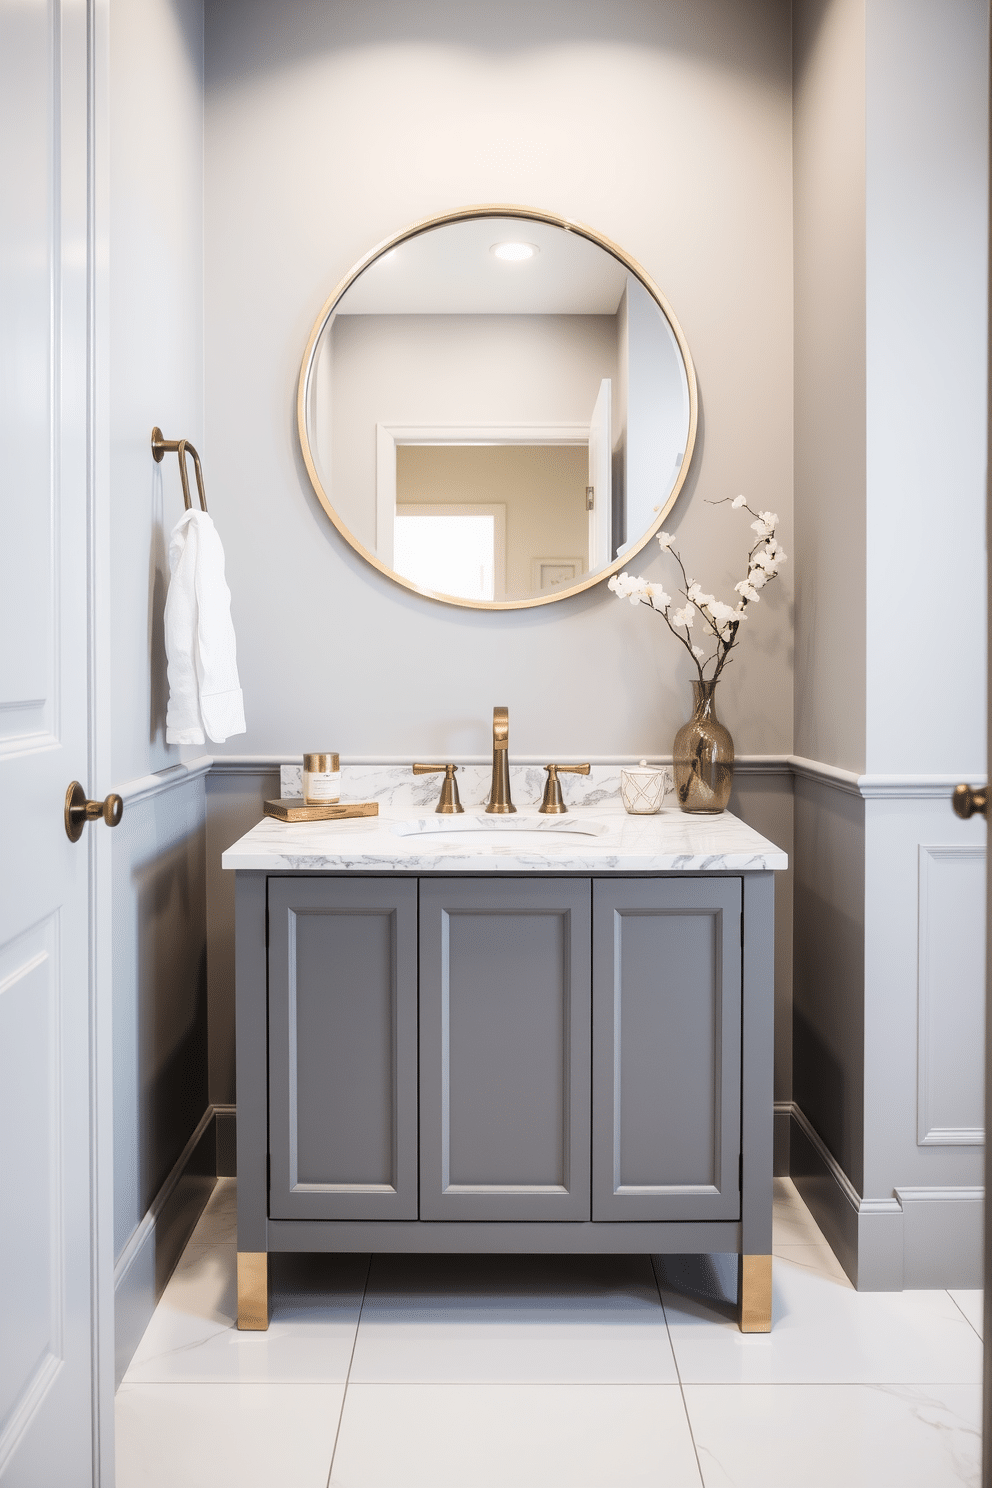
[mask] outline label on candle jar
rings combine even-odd
[[[304,801],[308,804],[334,803],[340,801],[340,770],[324,772],[303,771],[303,791]]]

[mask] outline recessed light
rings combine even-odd
[[[493,255],[501,260],[509,262],[520,262],[531,258],[537,255],[539,250],[536,245],[524,242],[505,242],[493,245],[490,250]]]

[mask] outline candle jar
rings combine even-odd
[[[308,805],[317,805],[340,802],[340,770],[339,755],[335,753],[310,753],[303,756],[302,790],[304,803]]]

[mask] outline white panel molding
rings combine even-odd
[[[977,786],[985,784],[987,779],[985,767],[972,771],[966,769],[956,773],[898,775],[876,774],[862,774],[798,756],[789,756],[792,772],[796,777],[813,780],[843,792],[866,799],[932,799],[949,798],[954,786],[961,781],[967,781]]]
[[[60,961],[60,919],[57,911],[0,947],[0,1013],[5,1012],[13,998],[26,992],[26,985],[36,972],[41,974],[40,1002],[44,1005],[41,1015],[48,1033],[47,1068],[35,1069],[34,1075],[39,1093],[49,1086],[49,1104],[36,1128],[48,1136],[49,1171],[36,1174],[41,1181],[47,1178],[48,1256],[48,1336],[15,1397],[7,1402],[9,1409],[0,1422],[0,1477],[36,1412],[65,1364],[64,1353],[65,1315],[62,1192],[63,1144],[62,1139],[62,1080],[61,1075],[62,983]],[[15,1023],[4,1031],[10,1052],[17,1048],[19,1058],[23,1058],[21,1043],[16,1036],[20,1031]],[[5,1125],[17,1119],[17,1112],[4,1111]]]
[[[219,755],[208,758],[208,767],[220,773],[255,773],[301,763],[301,755],[267,754],[263,755]],[[649,764],[672,765],[672,754],[623,754],[595,755],[574,753],[560,755],[561,759],[569,763],[587,761],[591,764],[607,766],[635,765],[646,759]],[[743,755],[735,758],[735,771],[740,774],[792,775],[790,757],[785,755]],[[341,753],[341,765],[356,766],[389,766],[408,765],[414,756],[410,754],[396,755],[379,754],[351,755]],[[491,765],[491,754],[451,756],[453,762],[462,765]],[[547,758],[543,755],[514,753],[512,761],[515,765],[544,765]]]
[[[126,1282],[127,1276],[140,1252],[152,1237],[163,1210],[186,1170],[193,1152],[214,1118],[213,1106],[208,1106],[148,1209],[128,1240],[114,1266],[114,1287],[116,1294]]]
[[[793,1120],[800,1129],[814,1150],[816,1155],[839,1192],[852,1210],[857,1214],[865,1203],[850,1179],[799,1106],[794,1101],[778,1103],[776,1109],[789,1109]],[[897,1200],[869,1201],[868,1204],[881,1203],[886,1210],[899,1207]]]
[[[964,779],[977,786],[986,784],[986,775],[980,771],[911,776],[864,775],[788,754],[737,755],[734,772],[739,776],[786,776],[813,780],[862,799],[948,799],[955,784]],[[144,776],[115,787],[126,803],[169,789],[204,774],[254,774],[277,770],[280,766],[300,763],[301,755],[275,754],[204,755],[152,775]],[[614,766],[636,764],[642,759],[653,765],[671,765],[671,753],[590,755],[576,753],[559,756],[564,763],[587,761],[593,765]],[[396,766],[410,763],[412,755],[381,754],[341,755],[341,763],[350,766]],[[492,763],[490,754],[458,755],[453,761],[460,765],[482,765]],[[544,755],[514,754],[513,763],[521,766],[546,764]]]
[[[206,775],[214,762],[211,756],[205,755],[188,762],[184,762],[156,773],[137,778],[117,787],[116,791],[122,798],[126,806],[142,801],[191,782]]]
[[[938,1076],[935,1066],[935,1048],[937,1025],[947,1023],[947,986],[944,980],[935,986],[931,953],[935,937],[940,934],[940,927],[934,923],[933,877],[942,862],[975,862],[984,882],[986,846],[977,843],[941,845],[920,843],[919,848],[918,986],[918,1031],[917,1140],[919,1146],[983,1146],[985,1139],[984,1127],[980,1126],[938,1126],[934,1111]],[[952,965],[945,975],[956,987],[959,983],[958,967]],[[976,1081],[981,1082],[981,1050],[975,1045],[975,1057],[980,1062],[974,1073]],[[942,966],[947,966],[946,957],[940,957]],[[984,998],[984,985],[977,990]]]
[[[207,1137],[219,1111],[228,1108],[208,1106],[144,1216],[133,1231],[114,1266],[113,1279],[115,1306],[115,1384],[119,1385],[156,1306],[166,1281],[177,1263],[217,1179],[198,1171],[198,1149]]]

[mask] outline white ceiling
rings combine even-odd
[[[443,225],[404,242],[390,254],[373,262],[347,291],[338,304],[338,314],[616,314],[626,280],[628,270],[608,252],[578,235],[538,221],[488,217]],[[508,262],[497,259],[490,250],[493,245],[507,241],[531,243],[541,250],[528,261]]]

